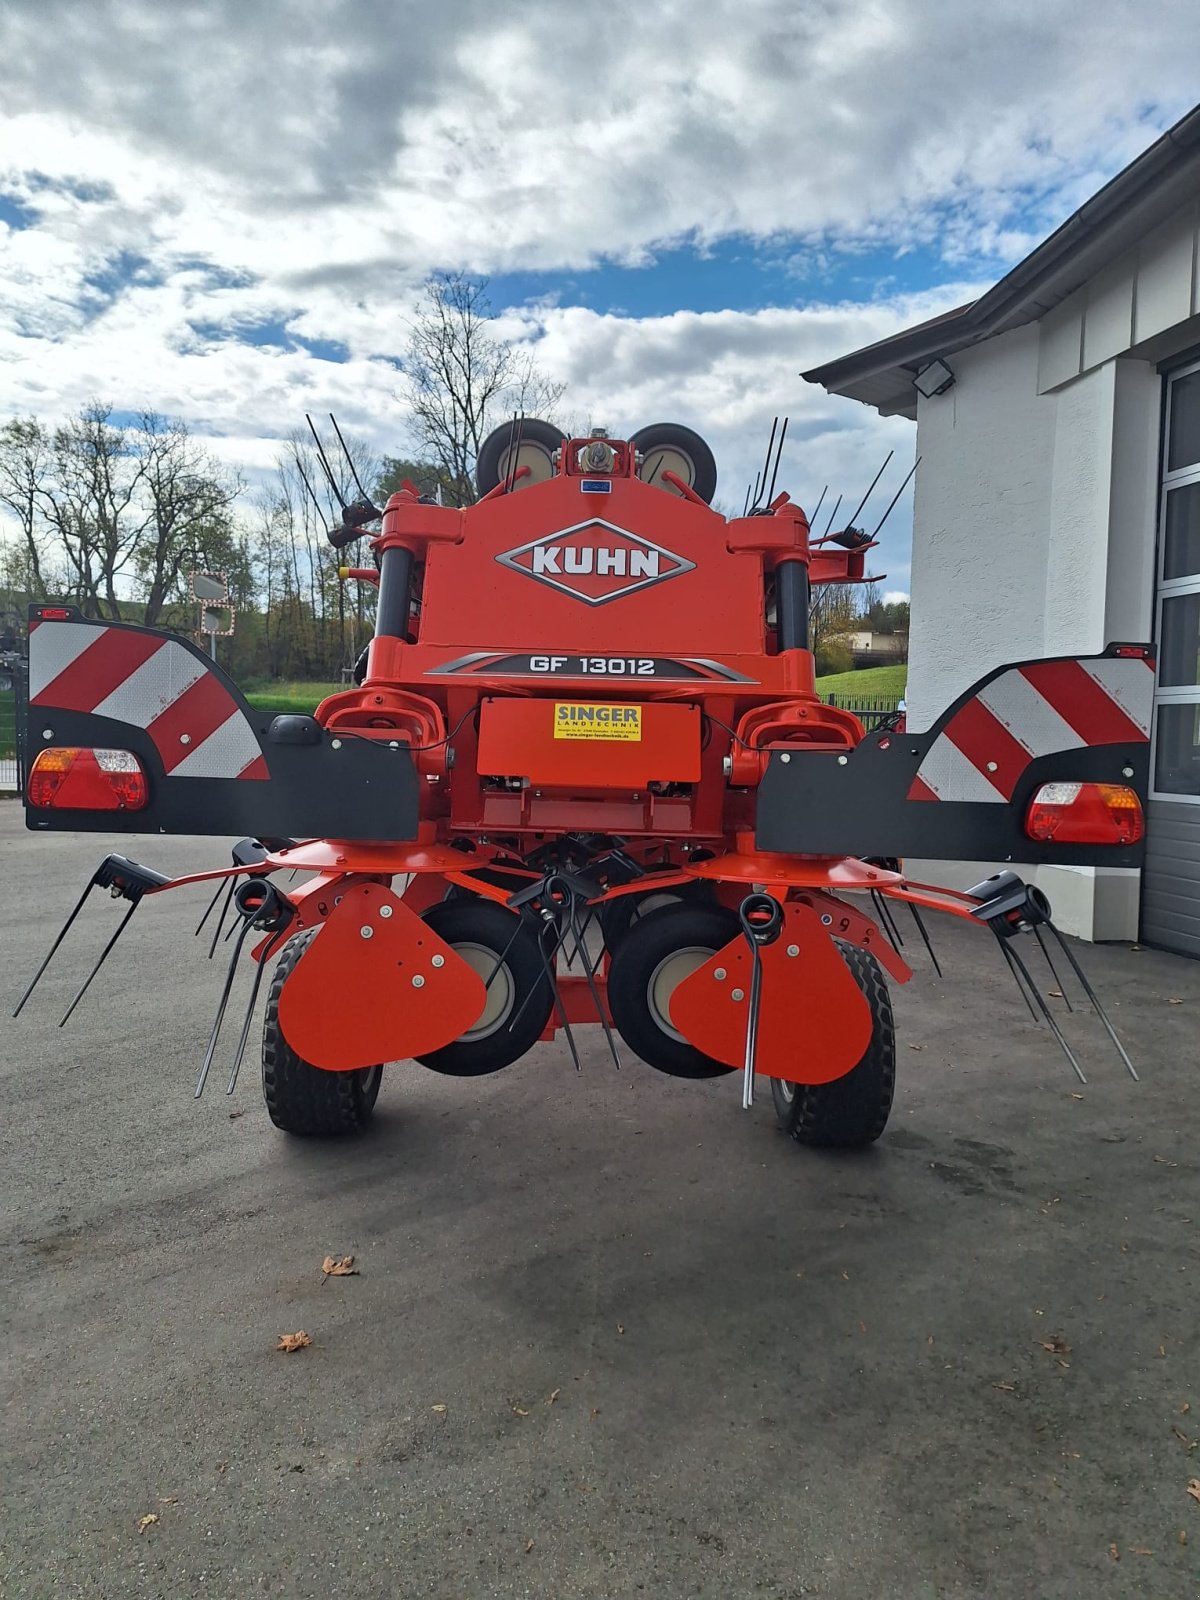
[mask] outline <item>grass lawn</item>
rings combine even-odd
[[[908,668],[904,662],[893,665],[870,668],[816,678],[816,689],[819,696],[837,695],[840,699],[848,698],[857,701],[897,700],[904,697]]]
[[[252,707],[273,714],[291,713],[310,714],[325,697],[351,685],[324,684],[319,682],[269,682],[253,688],[243,688],[243,693]]]

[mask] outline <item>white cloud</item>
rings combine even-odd
[[[417,284],[430,269],[581,271],[601,260],[648,264],[663,245],[747,235],[795,261],[795,307],[632,320],[551,303],[513,311],[507,322],[569,388],[566,407],[622,426],[678,417],[710,436],[722,470],[721,498],[739,506],[776,412],[792,414],[786,463],[801,498],[814,499],[825,479],[853,494],[889,446],[911,457],[911,429],[805,388],[797,372],[971,295],[972,285],[855,306],[811,304],[811,268],[847,250],[932,248],[977,287],[1136,154],[1192,101],[1200,22],[1193,0],[1160,0],[1151,22],[1136,20],[1124,0],[1013,1],[999,10],[950,0],[756,0],[613,0],[600,10],[558,13],[496,0],[292,0],[286,11],[227,0],[182,8],[148,0],[8,0],[0,18],[0,188],[37,213],[37,226],[0,232],[0,414],[29,409],[53,420],[92,396],[179,413],[254,471],[306,409],[335,410],[347,425],[393,453],[408,448],[394,365]],[[238,333],[267,322],[299,341],[337,341],[349,359],[323,362],[302,348],[250,345]]]

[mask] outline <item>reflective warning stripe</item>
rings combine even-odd
[[[1101,745],[1145,743],[1149,736],[1154,676],[1153,662],[1140,657],[1109,657],[1078,660],[1053,660],[1030,663],[1003,672],[956,711],[927,750],[907,795],[909,800],[1008,803],[1029,763],[1043,756]]]
[[[136,629],[75,622],[42,621],[30,635],[30,705],[102,716],[147,731],[161,758],[167,775],[185,777],[266,779],[269,775],[255,731],[229,691],[207,664],[179,641]]]

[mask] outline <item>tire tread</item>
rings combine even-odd
[[[837,940],[838,947],[868,1003],[872,1018],[872,1037],[861,1060],[847,1075],[821,1085],[797,1085],[788,1131],[797,1142],[808,1146],[830,1148],[855,1148],[874,1142],[884,1131],[892,1106],[896,1069],[895,1035],[890,997],[883,973],[873,954]]]
[[[373,1113],[381,1073],[378,1067],[344,1071],[326,1071],[309,1064],[296,1054],[284,1037],[278,1019],[278,1004],[283,985],[318,930],[310,929],[293,936],[284,947],[272,979],[265,1010],[262,1055],[263,1094],[269,1116],[276,1127],[298,1137],[339,1136],[360,1131]]]

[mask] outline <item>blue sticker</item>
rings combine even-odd
[[[607,479],[580,479],[581,493],[606,494],[611,493],[611,481]]]

